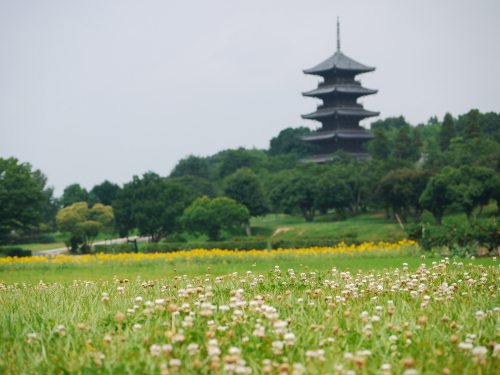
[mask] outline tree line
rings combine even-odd
[[[447,113],[441,122],[435,116],[425,124],[410,126],[402,116],[378,121],[371,124],[371,131],[378,136],[366,146],[372,157],[369,161],[358,160],[340,150],[334,159],[321,165],[299,161],[315,153],[314,146],[300,141],[300,137],[311,133],[307,127],[288,128],[272,139],[268,150],[246,149],[225,150],[209,157],[189,156],[179,161],[168,176],[162,177],[150,171],[121,186],[105,180],[88,191],[76,183],[65,188],[62,197],[56,199],[43,173],[14,158],[0,160],[0,240],[6,242],[56,230],[70,231],[61,218],[74,224],[72,229],[81,246],[88,246],[97,230],[114,230],[124,237],[134,231],[151,237],[153,241],[185,231],[197,235],[205,234],[212,240],[218,240],[224,232],[235,233],[245,226],[250,235],[249,217],[275,213],[302,215],[306,221],[313,221],[317,214],[332,211],[338,219],[345,219],[370,210],[385,210],[387,217],[419,222],[424,209],[432,212],[439,226],[446,210],[463,211],[471,221],[474,209],[500,199],[500,114],[490,113],[483,114],[476,109],[455,119]]]

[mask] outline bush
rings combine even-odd
[[[23,250],[23,249],[19,247],[5,246],[1,246],[0,249],[0,255],[14,257],[27,257],[32,256],[32,254],[31,250]]]
[[[261,241],[256,240],[252,241],[224,241],[202,242],[178,243],[151,243],[145,246],[143,251],[149,253],[159,252],[162,253],[178,251],[184,250],[203,249],[209,250],[213,249],[232,250],[238,249],[239,250],[251,250],[255,249],[260,250],[267,249],[267,241]]]
[[[474,255],[478,248],[486,249],[489,254],[494,254],[500,246],[500,227],[497,219],[480,219],[472,223],[458,224],[452,223],[444,225],[438,227],[427,224],[419,224],[410,226],[406,229],[410,239],[418,242],[420,247],[427,251],[441,247],[445,247],[451,251],[453,255],[465,256],[466,255]]]
[[[346,243],[348,245],[358,245],[361,243],[352,239],[342,240],[335,238],[323,238],[319,237],[319,238],[283,239],[279,239],[271,240],[271,245],[272,249],[286,248],[289,249],[305,248],[314,247],[332,247],[342,242]]]
[[[135,252],[135,249],[133,244],[125,243],[121,243],[123,244],[100,245],[94,245],[94,249],[93,253],[97,254],[98,253],[104,253],[108,254],[119,253],[131,253]]]

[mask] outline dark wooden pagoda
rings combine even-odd
[[[357,103],[357,99],[363,96],[374,94],[378,91],[361,87],[360,82],[354,79],[359,74],[374,71],[375,67],[369,67],[359,63],[343,54],[340,49],[339,24],[337,20],[337,50],[334,55],[318,65],[308,70],[304,70],[305,74],[317,75],[323,77],[323,81],[319,84],[317,89],[302,94],[307,97],[315,97],[320,99],[324,102],[317,107],[317,111],[302,116],[302,118],[319,121],[322,125],[315,133],[302,137],[302,141],[314,143],[320,147],[317,153],[311,158],[304,160],[306,162],[312,162],[323,163],[334,158],[334,153],[340,149],[355,156],[359,159],[370,158],[363,146],[364,143],[376,137],[359,125],[360,120],[374,116],[378,116],[379,112],[365,110],[362,105]]]

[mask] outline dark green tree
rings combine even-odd
[[[124,185],[123,189],[118,192],[117,198],[113,203],[113,207],[117,228],[121,236],[127,236],[129,232],[135,228],[139,229],[140,234],[150,236],[153,242],[158,242],[160,239],[181,229],[179,220],[182,215],[184,210],[192,201],[192,197],[188,189],[181,185],[176,183],[169,182],[152,172],[145,173],[142,179],[136,176],[133,177],[133,181]]]
[[[106,180],[100,184],[93,187],[90,193],[94,195],[98,201],[98,202],[109,207],[116,198],[117,193],[120,189],[118,185]]]
[[[221,159],[221,161],[217,168],[219,177],[224,178],[235,172],[239,169],[245,167],[255,170],[254,169],[258,168],[263,163],[260,159],[251,152],[242,148],[235,150],[229,150],[225,152]]]
[[[267,214],[269,211],[269,206],[261,183],[257,175],[247,168],[241,168],[231,175],[227,177],[224,183],[224,192],[227,197],[233,199],[238,203],[244,205],[249,210],[250,216],[259,216]],[[249,222],[247,221],[246,226],[247,235],[251,235]]]
[[[441,151],[447,151],[450,145],[450,140],[457,137],[454,121],[452,116],[449,112],[444,117],[443,123],[439,135],[439,139],[440,147]]]
[[[301,137],[311,134],[312,132],[308,127],[299,127],[297,128],[287,128],[281,131],[278,136],[271,139],[270,144],[269,155],[274,156],[286,154],[296,154],[300,158],[304,158],[313,155],[317,148],[315,145],[301,141]]]
[[[457,169],[446,167],[441,173],[434,176],[430,179],[425,189],[419,199],[419,203],[423,208],[429,210],[434,215],[437,226],[441,226],[444,212],[446,208],[456,202],[459,197],[456,187],[461,179],[460,173]]]
[[[335,173],[330,172],[318,178],[316,193],[316,207],[320,210],[324,212],[330,209],[335,209],[338,213],[347,208],[348,208],[353,200],[353,195],[351,189],[348,184]]]
[[[306,221],[310,222],[314,221],[315,214],[317,209],[317,187],[317,177],[308,176],[295,170],[294,172],[283,178],[279,184],[272,190],[270,198],[275,208],[279,208],[282,212],[292,215],[298,213],[302,214]]]
[[[390,117],[382,120],[378,120],[372,123],[371,124],[370,128],[374,130],[380,128],[387,130],[385,131],[392,129],[390,128],[399,129],[403,127],[409,127],[410,125],[408,124],[403,116],[398,116],[400,117]]]
[[[47,186],[47,178],[39,169],[33,172],[33,176],[42,189],[43,201],[41,205],[40,211],[41,217],[41,223],[48,226],[47,230],[56,230],[56,223],[55,218],[57,213],[61,207],[60,200],[54,197],[54,187],[50,186]]]
[[[404,126],[399,129],[395,141],[395,146],[394,157],[402,159],[410,159],[413,153],[412,150],[412,141],[409,135],[410,131],[410,126]]]
[[[30,164],[26,163],[19,163],[18,159],[14,158],[4,159],[0,157],[0,242],[5,241],[11,230],[22,229],[26,229],[32,226],[37,226],[41,219],[40,210],[44,200],[42,188],[35,178]]]
[[[216,198],[211,200],[207,197],[202,197],[195,200],[190,206],[185,209],[181,220],[186,231],[195,235],[200,235],[204,234],[208,236],[210,240],[215,241],[219,240],[222,231],[226,231],[234,234],[241,229],[242,225],[249,221],[250,215],[249,211],[245,206],[238,204],[235,200],[224,197]]]
[[[411,147],[409,151],[409,155],[408,159],[414,162],[418,161],[420,159],[421,153],[421,149],[423,145],[423,140],[420,131],[418,127],[414,127],[411,131],[412,136],[411,139]]]
[[[380,127],[375,129],[374,134],[377,137],[369,143],[369,147],[371,151],[371,155],[373,159],[380,160],[386,160],[389,158],[391,151],[388,138],[387,137],[384,128]]]
[[[81,187],[78,183],[76,183],[66,187],[61,198],[61,203],[64,208],[78,202],[89,202],[89,194],[86,189]]]
[[[207,179],[211,179],[211,167],[209,161],[205,158],[197,156],[191,155],[186,158],[179,161],[172,171],[169,177],[181,177],[187,175],[195,176]]]
[[[465,141],[475,138],[479,138],[482,136],[482,132],[479,121],[480,113],[478,109],[474,109],[469,111],[466,117],[464,132],[464,136],[463,137]]]
[[[172,182],[178,183],[184,186],[189,189],[194,198],[200,197],[207,196],[212,199],[220,195],[217,187],[216,183],[202,177],[190,175],[184,175],[180,177],[168,178],[167,181]]]

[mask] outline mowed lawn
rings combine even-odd
[[[409,267],[417,267],[423,263],[430,267],[434,261],[439,263],[439,259],[427,259],[423,261],[419,258],[391,258],[335,259],[326,260],[294,261],[259,261],[255,263],[204,264],[196,263],[178,263],[174,266],[168,263],[159,261],[158,265],[143,267],[128,265],[120,267],[98,268],[75,268],[40,270],[17,270],[0,272],[0,282],[4,284],[23,283],[35,284],[42,280],[47,283],[59,283],[64,284],[71,283],[75,280],[97,281],[102,280],[112,280],[115,276],[122,279],[136,280],[138,276],[143,280],[154,280],[187,275],[188,278],[209,274],[215,276],[221,276],[236,272],[242,277],[247,271],[251,271],[255,274],[266,274],[277,265],[282,269],[293,269],[297,272],[325,271],[335,267],[340,271],[349,271],[354,275],[360,270],[364,272],[372,270],[379,271],[397,269],[402,269],[403,263],[407,263]],[[497,264],[490,258],[480,258],[475,260],[465,259],[456,259],[456,261],[469,264],[489,266]]]

